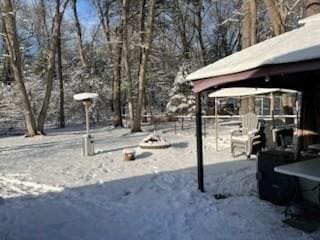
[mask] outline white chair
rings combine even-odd
[[[257,117],[254,113],[247,113],[249,114],[242,115],[241,118],[241,126],[239,129],[231,131],[231,152],[233,157],[235,157],[235,152],[236,150],[242,154],[245,154],[248,159],[250,159],[254,146],[261,144],[261,139],[260,141],[261,136],[259,135],[260,127],[260,123]]]

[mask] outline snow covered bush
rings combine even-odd
[[[180,67],[180,68],[177,74],[172,88],[169,94],[170,98],[168,103],[166,107],[167,107],[167,113],[170,115],[191,115],[194,113],[195,109],[195,98],[192,93],[192,87],[191,82],[186,81],[186,77],[188,73],[188,65],[184,64]]]

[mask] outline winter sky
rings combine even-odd
[[[78,0],[78,7],[77,5],[78,12],[80,19],[81,20],[83,25],[91,25],[96,22],[96,17],[97,19],[96,12],[96,11],[91,1],[89,0]]]
[[[78,0],[77,2],[77,6],[78,14],[81,24],[85,29],[86,30],[88,30],[92,27],[97,23],[97,15],[96,10],[91,0]],[[70,3],[69,7],[66,12],[66,17],[72,19],[73,19],[73,13],[71,8],[71,4]]]

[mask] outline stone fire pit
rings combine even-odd
[[[139,145],[141,148],[148,149],[160,149],[167,148],[171,146],[172,145],[165,140],[165,139],[160,136],[155,134],[151,134],[144,139],[143,140]]]

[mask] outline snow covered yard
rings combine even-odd
[[[192,132],[175,134],[171,131],[161,130],[163,136],[173,144],[171,148],[159,150],[143,150],[136,147],[149,132],[132,134],[126,129],[96,128],[93,132],[97,154],[92,157],[81,157],[81,137],[83,133],[81,129],[72,128],[61,131],[51,131],[48,136],[27,139],[22,137],[9,137],[0,139],[0,193],[4,200],[0,206],[0,239],[12,240],[21,239],[35,240],[78,239],[94,240],[105,239],[174,239],[246,239],[320,239],[320,233],[309,235],[289,227],[282,223],[284,208],[274,206],[257,198],[255,183],[255,160],[234,159],[230,156],[229,149],[224,148],[217,153],[214,148],[214,141],[212,137],[207,138],[205,149],[205,171],[206,193],[197,192],[196,171],[196,157],[195,138]],[[122,160],[122,148],[135,148],[138,156],[135,161],[127,162]],[[220,200],[214,198],[214,194],[222,194],[228,197]]]

